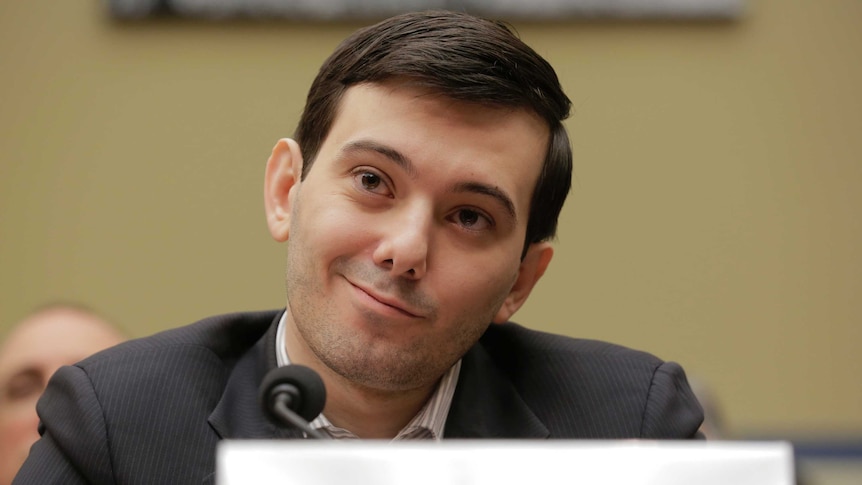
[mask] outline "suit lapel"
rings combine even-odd
[[[230,371],[224,391],[218,403],[207,420],[221,439],[282,439],[301,438],[301,432],[295,429],[286,429],[278,427],[264,416],[258,397],[258,387],[266,373],[277,366],[275,349],[277,324],[281,316],[280,311],[263,337],[247,352],[242,355]]]
[[[497,367],[483,346],[479,342],[463,357],[461,371],[444,432],[444,438],[543,439],[549,437],[549,431],[523,400],[520,394],[508,378]]]

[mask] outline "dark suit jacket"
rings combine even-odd
[[[299,432],[277,428],[263,416],[257,398],[258,386],[266,372],[276,366],[274,331],[281,312],[272,311],[219,316],[142,339],[131,341],[95,355],[74,366],[63,367],[54,376],[38,405],[42,433],[14,484],[90,483],[99,484],[188,484],[214,481],[216,443],[222,439],[248,439],[299,438]],[[679,366],[640,352],[606,343],[555,336],[509,323],[491,326],[481,340],[463,358],[461,372],[445,428],[445,438],[557,438],[572,439],[659,438],[678,439],[695,437],[703,414]]]

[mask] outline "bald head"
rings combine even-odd
[[[78,307],[63,305],[55,305],[40,310],[28,316],[17,325],[0,345],[0,450],[0,485],[9,484],[26,457],[30,447],[39,437],[37,432],[38,418],[35,411],[36,401],[43,391],[49,378],[60,366],[72,364],[96,352],[121,342],[126,338],[113,326],[97,315]]]

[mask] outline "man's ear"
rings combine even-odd
[[[518,275],[515,282],[503,304],[493,319],[493,323],[503,323],[509,320],[514,313],[524,304],[535,285],[545,272],[553,256],[553,248],[549,242],[532,243],[520,265]]]
[[[283,138],[279,140],[274,147],[266,165],[264,189],[264,199],[267,222],[272,237],[279,242],[285,242],[289,236],[291,210],[300,184],[303,159],[299,145],[292,139]]]

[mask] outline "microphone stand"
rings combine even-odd
[[[284,421],[294,426],[304,432],[308,436],[315,439],[326,440],[332,438],[327,434],[319,431],[311,427],[310,424],[292,410],[289,405],[292,400],[291,392],[284,389],[280,389],[284,384],[272,388],[272,410]],[[293,387],[288,384],[287,386]]]

